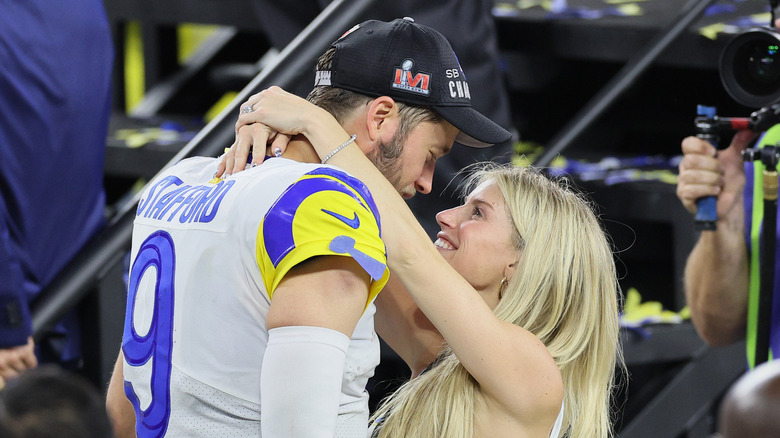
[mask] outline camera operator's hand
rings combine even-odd
[[[729,147],[724,150],[719,151],[709,142],[693,136],[685,138],[682,142],[682,151],[684,155],[679,165],[679,173],[677,191],[677,196],[689,212],[695,214],[697,209],[696,202],[699,198],[710,196],[717,196],[717,213],[719,220],[729,218],[734,214],[742,214],[743,209],[742,200],[742,195],[745,184],[745,179],[743,163],[741,152],[756,138],[757,134],[750,131],[744,130],[735,134]]]

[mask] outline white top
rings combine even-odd
[[[562,405],[552,430],[550,434],[550,438],[558,438],[560,434],[562,426],[564,414],[564,407],[565,405],[562,401]]]

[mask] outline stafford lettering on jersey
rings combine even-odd
[[[171,222],[174,218],[178,218],[179,222],[183,223],[200,222],[204,223],[213,220],[225,195],[235,184],[235,180],[221,181],[216,184],[194,185],[182,185],[182,180],[172,175],[162,179],[151,188],[145,198],[141,199],[137,212],[138,216]]]

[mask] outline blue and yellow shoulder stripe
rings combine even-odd
[[[377,207],[366,186],[359,180],[333,168],[319,168],[302,176],[280,195],[264,217],[258,230],[256,256],[269,297],[289,270],[294,266],[312,257],[323,255],[337,255],[353,257],[372,278],[369,302],[376,296],[387,281],[389,274],[387,267],[385,246],[381,238],[381,222]]]

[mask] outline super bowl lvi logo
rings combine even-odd
[[[401,64],[401,66],[396,68],[392,87],[403,90],[427,96],[431,93],[429,87],[430,79],[430,74],[422,72],[417,72],[413,74],[412,70],[415,62],[411,59],[405,59]]]

